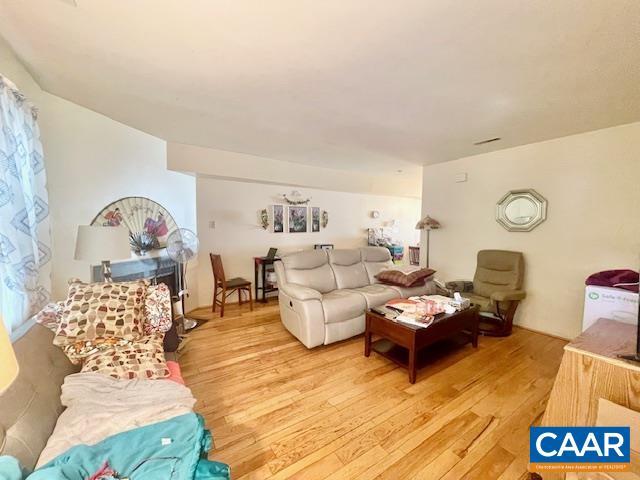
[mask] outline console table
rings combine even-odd
[[[635,411],[640,411],[640,364],[619,359],[618,354],[634,353],[636,344],[636,325],[600,318],[597,322],[566,346],[559,370],[542,421],[542,426],[595,426],[598,410],[598,401],[602,398]]]
[[[260,257],[254,257],[254,273],[255,297],[257,302],[259,300],[266,304],[267,301],[267,294],[271,292],[277,292],[279,288],[274,284],[269,284],[266,279],[266,275],[267,271],[273,271],[273,263],[281,259],[277,256],[272,258],[265,256]],[[260,296],[259,292],[263,294]],[[260,278],[261,282],[258,282]]]

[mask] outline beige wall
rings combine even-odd
[[[304,187],[337,191],[420,198],[421,192],[421,180],[422,167],[414,165],[392,174],[378,172],[374,169],[363,168],[359,171],[324,168],[234,152],[174,143],[169,142],[167,149],[167,164],[170,169],[185,172],[191,172],[214,178]]]
[[[431,233],[431,265],[438,270],[437,277],[446,280],[472,277],[475,269],[475,256],[478,249],[492,248],[518,250],[525,253],[527,270],[525,284],[528,296],[519,309],[515,323],[534,329],[565,337],[575,337],[581,329],[585,277],[594,272],[614,268],[639,268],[640,259],[640,122],[471,157],[426,167],[424,171],[422,211],[441,221],[443,228]],[[508,189],[533,188],[548,199],[548,219],[530,233],[508,232],[495,221],[495,203]],[[468,173],[468,182],[454,183],[455,174]]]
[[[310,206],[317,206],[329,213],[328,227],[316,233],[274,233],[261,229],[258,220],[258,211],[273,204],[283,204],[279,194],[291,192],[291,187],[231,181],[198,177],[197,185],[198,228],[201,252],[197,266],[198,292],[200,303],[205,305],[211,302],[212,274],[208,256],[209,252],[221,253],[227,277],[241,276],[253,281],[253,257],[265,255],[270,247],[277,247],[281,253],[312,248],[315,243],[333,243],[338,248],[348,248],[367,245],[367,228],[383,226],[391,220],[396,220],[398,228],[396,236],[405,246],[417,244],[419,235],[414,228],[420,213],[420,203],[419,199],[329,191],[304,188],[299,189],[304,197],[311,197]],[[369,214],[373,209],[380,212],[379,219],[372,219]],[[209,221],[215,221],[215,230],[209,227]]]
[[[7,45],[0,38],[0,72],[13,81],[39,110],[39,123],[46,162],[52,234],[52,287],[54,300],[66,297],[68,277],[89,278],[89,265],[73,260],[77,225],[88,224],[99,211],[110,202],[125,196],[147,196],[164,205],[174,216],[179,226],[195,229],[195,177],[166,170],[166,142],[41,90]]]

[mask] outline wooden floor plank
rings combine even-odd
[[[230,464],[234,479],[252,480],[307,479],[371,479],[375,478],[447,480],[484,478],[505,480],[527,478],[528,446],[528,426],[540,419],[566,342],[518,328],[507,338],[481,337],[478,350],[465,346],[442,345],[429,352],[430,363],[420,371],[415,385],[408,384],[406,371],[378,356],[364,357],[362,337],[308,350],[287,332],[280,322],[277,303],[272,301],[249,311],[247,306],[227,306],[224,319],[205,309],[192,312],[191,317],[209,320],[190,334],[189,342],[180,360],[183,376],[198,400],[196,407],[213,431],[215,447],[209,457]]]

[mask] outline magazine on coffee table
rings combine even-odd
[[[385,309],[397,311],[398,315],[392,320],[420,328],[426,328],[432,324],[434,319],[434,315],[442,311],[434,304],[419,300],[399,298],[390,300],[384,305]]]

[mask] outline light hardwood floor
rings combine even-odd
[[[510,480],[527,478],[528,427],[541,418],[561,357],[565,341],[517,328],[510,337],[501,339],[481,337],[477,351],[468,345],[454,349],[433,351],[433,362],[419,372],[416,384],[409,384],[406,371],[373,353],[369,359],[363,356],[363,336],[309,351],[286,331],[280,322],[277,303],[271,302],[250,312],[248,307],[229,307],[223,319],[198,309],[192,316],[212,319],[193,333],[180,362],[185,379],[198,401],[196,408],[213,431],[215,446],[209,457],[230,464],[234,479],[411,479],[448,480],[459,479]]]

